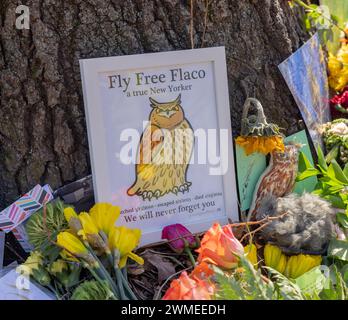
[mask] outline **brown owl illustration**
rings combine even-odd
[[[158,198],[170,193],[175,193],[189,191],[191,184],[186,177],[190,159],[192,154],[194,142],[194,136],[192,128],[188,120],[185,119],[184,111],[181,105],[181,94],[174,101],[166,102],[159,102],[149,97],[152,110],[149,117],[149,124],[145,129],[141,137],[138,150],[136,169],[136,179],[133,185],[127,191],[127,195],[132,196],[136,195],[146,199]]]
[[[255,220],[255,217],[264,199],[277,198],[282,197],[292,192],[294,187],[298,169],[298,154],[301,146],[297,144],[287,144],[283,153],[274,151],[271,153],[271,157],[269,165],[259,179],[255,189],[251,206],[248,215],[248,220]]]

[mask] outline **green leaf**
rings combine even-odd
[[[314,169],[313,165],[311,164],[309,160],[303,152],[300,152],[299,156],[298,165],[298,169],[301,173],[309,169]]]
[[[302,293],[301,290],[298,285],[276,270],[270,267],[264,267],[269,273],[271,275],[275,282],[275,287],[277,288],[280,295],[283,299],[288,300],[304,300],[305,298]]]
[[[328,256],[332,257],[337,258],[344,261],[348,261],[348,241],[333,239],[330,242],[328,250]]]
[[[325,158],[325,165],[327,161],[327,163],[331,163],[332,160],[337,158],[339,150],[339,144],[336,144],[327,154]],[[318,155],[318,161],[321,166],[322,166],[322,164],[319,159],[319,152]],[[327,166],[326,169],[327,171]],[[321,152],[322,154],[322,151]],[[323,154],[322,155],[323,157]]]
[[[334,22],[338,23],[339,21],[339,19],[336,15],[332,14],[331,13],[331,18]]]
[[[347,176],[348,178],[348,163],[346,164],[345,165],[343,171],[346,177]]]
[[[348,229],[348,216],[347,212],[344,213],[340,212],[336,214],[336,219],[337,221],[343,228]]]
[[[320,146],[318,145],[316,149],[318,158],[318,163],[321,168],[326,171],[327,169],[327,164],[325,159],[324,154]]]
[[[307,272],[299,277],[295,279],[295,281],[298,286],[304,294],[309,294],[309,296],[316,295],[317,297],[324,287],[326,280],[325,276],[324,276],[320,270],[320,267],[316,267]]]
[[[299,174],[298,175],[296,178],[296,181],[301,181],[313,176],[316,176],[321,173],[316,169],[314,168],[310,168],[306,170]]]
[[[346,208],[346,204],[345,204],[340,196],[332,195],[328,195],[323,197],[330,202],[333,206],[337,208],[344,209]]]
[[[305,16],[303,21],[306,31],[309,31],[311,28],[311,24],[310,19],[306,16]]]
[[[328,191],[333,194],[340,192],[342,190],[343,186],[338,184],[339,185],[335,185],[328,188]]]
[[[334,158],[331,162],[331,165],[334,171],[336,179],[337,179],[343,183],[348,185],[348,179],[346,175],[344,173],[340,166]]]

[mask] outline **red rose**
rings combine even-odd
[[[333,119],[340,118],[348,118],[348,86],[346,86],[341,93],[336,95],[330,100],[330,104],[331,114]]]
[[[184,226],[180,224],[175,224],[164,227],[162,231],[162,239],[167,239],[169,245],[172,249],[174,251],[178,253],[182,253],[183,252],[185,248],[197,248],[199,244],[199,242],[193,234]]]

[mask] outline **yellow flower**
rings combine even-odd
[[[336,56],[335,56],[331,53],[329,53],[328,65],[329,73],[330,71],[330,76],[334,76],[333,77],[338,75],[342,69],[343,65],[342,62],[339,61]]]
[[[55,261],[50,265],[49,271],[50,273],[55,275],[63,272],[63,271],[68,269],[68,267],[67,263],[63,260],[61,259],[59,259]]]
[[[330,53],[328,63],[328,67],[330,75],[329,76],[329,83],[330,87],[336,91],[341,91],[348,83],[348,45],[344,43],[338,52],[336,57]]]
[[[247,156],[255,152],[259,152],[266,155],[274,150],[277,151],[284,152],[284,147],[283,138],[280,136],[239,136],[236,140],[236,144],[237,144],[244,148]]]
[[[64,209],[64,215],[67,222],[69,222],[71,218],[78,218],[78,216],[74,209],[72,207],[68,207]]]
[[[258,265],[257,250],[256,246],[253,244],[249,244],[244,247],[244,251],[247,259],[252,263],[255,269],[257,269]]]
[[[320,265],[321,263],[322,257],[319,255],[312,255],[298,254],[300,255],[295,255],[290,257],[288,260],[286,268],[284,274],[289,278],[295,279],[307,272],[315,267]]]
[[[61,247],[67,250],[70,255],[74,255],[78,257],[82,257],[88,255],[88,251],[87,249],[81,241],[77,237],[70,233],[66,231],[65,231],[58,233],[57,240],[57,244]]]
[[[69,227],[74,231],[72,232],[78,233],[82,228],[81,222],[80,222],[77,214],[73,208],[71,207],[69,207],[64,209],[64,214],[65,218],[69,225]]]
[[[118,218],[120,214],[120,207],[111,205],[112,204],[106,203],[98,203],[92,207],[90,211],[90,215],[98,229],[102,231],[106,234],[104,235],[109,235],[110,231],[115,225],[115,223]]]
[[[287,258],[278,247],[267,243],[264,249],[264,257],[266,266],[270,267],[276,270],[281,273],[284,273],[287,263]]]
[[[30,255],[24,263],[17,268],[17,272],[22,272],[29,275],[32,275],[34,270],[39,270],[39,269],[43,264],[43,257],[40,251],[32,251],[30,254]]]
[[[138,229],[130,229],[124,226],[119,227],[114,227],[110,230],[109,237],[109,245],[111,250],[117,250],[119,254],[120,258],[119,264],[119,268],[123,268],[126,264],[128,257],[140,264],[144,264],[144,260],[139,256],[133,253],[132,250],[134,250],[138,244],[141,236],[141,231]]]
[[[84,212],[81,212],[78,217],[82,225],[83,230],[78,231],[78,235],[82,236],[84,240],[88,239],[85,237],[88,235],[97,235],[99,231],[94,221],[88,213]]]

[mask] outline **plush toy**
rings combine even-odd
[[[283,217],[274,220],[266,226],[260,232],[260,236],[267,241],[275,244],[281,248],[284,253],[293,254],[303,253],[312,254],[322,254],[326,249],[330,239],[335,235],[334,222],[336,211],[328,202],[313,194],[305,193],[303,195],[291,194],[282,198],[276,198],[272,196],[263,199],[256,216],[258,221],[268,216],[280,216],[286,213]]]

